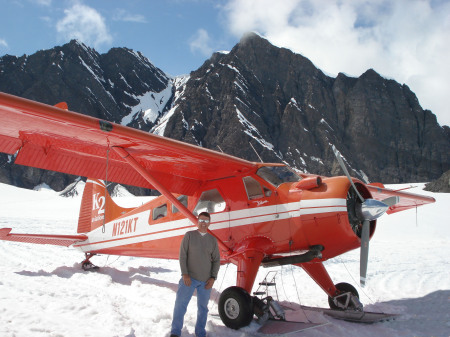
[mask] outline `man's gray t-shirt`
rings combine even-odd
[[[186,232],[181,244],[179,260],[182,274],[188,274],[190,277],[202,282],[206,282],[211,277],[217,278],[218,271],[220,267],[220,254],[216,238],[208,233],[203,235],[197,230]]]

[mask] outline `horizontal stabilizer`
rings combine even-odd
[[[11,234],[11,228],[2,228],[0,231],[0,240],[22,242],[38,244],[48,244],[52,245],[65,246],[67,247],[77,242],[84,241],[88,238],[86,235],[58,235],[36,234]]]

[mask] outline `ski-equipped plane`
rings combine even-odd
[[[328,296],[330,307],[337,310],[363,312],[356,289],[348,283],[334,284],[324,266],[324,261],[354,249],[361,247],[361,284],[365,282],[368,257],[369,241],[375,231],[377,219],[385,213],[390,214],[434,202],[434,198],[384,188],[380,183],[370,184],[349,176],[338,149],[333,148],[345,176],[328,177],[299,173],[282,164],[257,163],[69,111],[66,104],[51,106],[0,92],[0,151],[9,154],[16,164],[23,165],[88,177],[82,198],[77,233],[73,235],[13,234],[11,228],[0,229],[0,239],[40,244],[72,246],[86,254],[82,266],[86,269],[93,266],[89,259],[97,254],[104,254],[171,259],[178,259],[180,243],[185,233],[196,228],[196,215],[207,210],[211,215],[210,233],[218,239],[222,262],[237,265],[236,285],[223,291],[219,300],[219,314],[225,325],[235,329],[248,325],[256,314],[260,316],[267,312],[268,305],[251,294],[258,268],[291,264],[303,268]],[[105,181],[158,190],[162,195],[141,206],[132,208],[123,208],[117,205],[107,193]]]

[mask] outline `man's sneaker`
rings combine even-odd
[[[178,335],[172,334],[171,333],[170,337],[180,337]]]

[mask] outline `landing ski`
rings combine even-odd
[[[301,307],[305,310],[308,310],[321,312],[326,315],[336,319],[344,320],[352,322],[369,324],[384,321],[390,320],[394,319],[400,315],[396,314],[391,314],[385,313],[371,312],[352,310],[338,310],[323,308],[303,306]]]
[[[272,318],[264,322],[258,330],[259,333],[266,335],[287,336],[294,333],[316,328],[329,324],[328,320],[323,317],[322,313],[313,311],[306,311],[302,309],[295,309],[287,307],[283,307],[285,319],[274,319]]]
[[[279,320],[269,320],[257,331],[260,333],[266,335],[286,336],[292,333],[299,332],[329,324],[328,322],[322,323],[311,323],[295,322]]]

